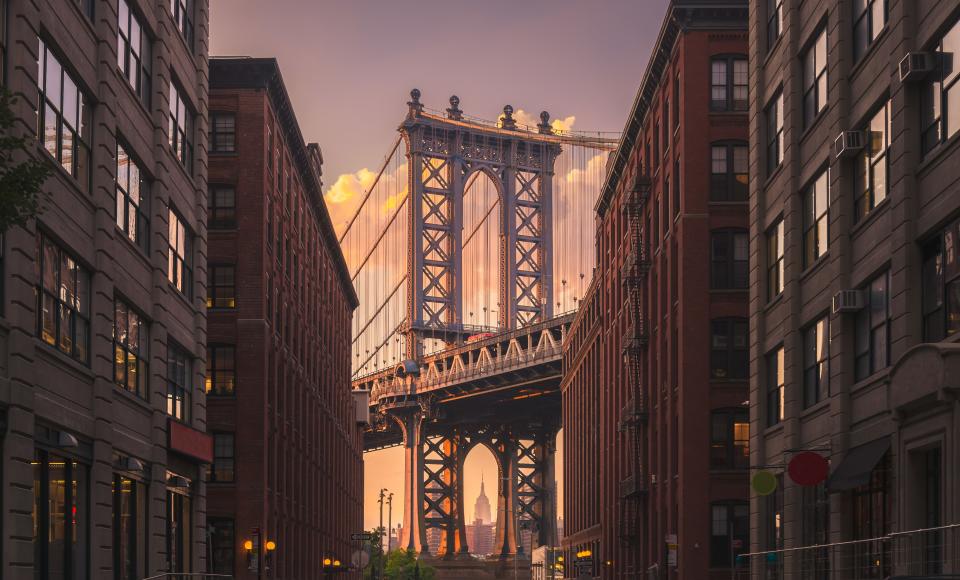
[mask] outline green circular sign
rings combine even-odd
[[[765,496],[769,495],[775,491],[777,487],[777,477],[770,471],[761,470],[756,472],[752,478],[751,483],[752,489],[760,496]]]

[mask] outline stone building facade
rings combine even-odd
[[[43,187],[43,212],[24,227],[13,227],[4,234],[2,253],[2,311],[0,315],[0,418],[2,422],[2,575],[8,579],[144,578],[163,572],[201,572],[206,569],[205,466],[212,457],[202,385],[206,338],[206,250],[207,0],[146,1],[142,0],[6,0],[0,3],[2,16],[3,85],[15,95],[16,131],[31,137],[28,155],[48,161],[53,172]]]
[[[956,54],[960,41],[960,7],[954,2],[930,0],[751,1],[750,173],[751,179],[751,463],[778,472],[778,490],[751,500],[752,552],[774,552],[750,558],[755,577],[884,578],[891,574],[956,573],[960,536],[955,529],[910,532],[960,523],[960,412],[956,384],[960,352],[960,287],[957,253],[960,192],[957,185],[959,101],[955,98]],[[829,478],[815,485],[800,486],[780,468],[803,451],[812,451],[829,462]],[[778,550],[858,540],[858,544],[785,553]]]

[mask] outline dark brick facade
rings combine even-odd
[[[747,550],[747,400],[748,219],[746,162],[747,158],[747,2],[675,2],[671,3],[619,147],[610,162],[607,180],[598,203],[597,270],[565,345],[563,397],[565,550],[568,576],[579,551],[591,550],[595,575],[604,578],[729,578],[730,547],[711,532],[715,527],[735,524],[744,540],[733,549]],[[667,555],[675,543],[676,563]]]
[[[276,541],[276,548],[266,561],[272,577],[296,579],[315,576],[324,555],[348,563],[353,548],[348,536],[362,528],[362,430],[358,428],[349,383],[350,323],[357,299],[321,195],[321,153],[316,144],[305,145],[275,59],[211,59],[211,91],[210,182],[211,198],[209,248],[212,288],[220,281],[224,290],[208,298],[209,339],[213,373],[208,379],[209,427],[226,461],[215,455],[212,471],[222,480],[209,483],[210,520],[234,531],[213,561],[227,572],[232,564],[236,578],[254,578],[243,546],[259,528],[264,541]]]

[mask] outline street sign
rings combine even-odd
[[[351,534],[351,541],[368,541],[372,539],[372,534],[368,532],[361,532],[359,533],[355,533]]]

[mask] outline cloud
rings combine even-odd
[[[575,116],[571,115],[564,118],[558,118],[551,121],[551,126],[554,131],[563,132],[567,132],[571,131],[573,127],[576,120]]]
[[[569,184],[582,183],[594,177],[594,181],[598,178],[602,180],[605,174],[605,168],[608,155],[607,151],[601,151],[591,158],[583,169],[577,168],[571,169],[564,177],[565,182]],[[603,183],[594,183],[599,187]]]
[[[512,116],[520,128],[526,129],[532,131],[537,131],[537,127],[540,122],[539,114],[534,115],[522,109],[517,109]],[[564,118],[556,118],[551,121],[551,128],[555,131],[571,131],[576,120],[576,116],[572,115]],[[498,117],[498,125],[501,125],[504,117],[502,112]]]

